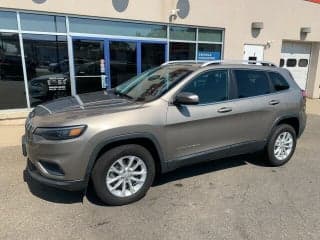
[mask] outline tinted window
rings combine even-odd
[[[307,67],[308,65],[308,59],[300,59],[298,65],[300,67]]]
[[[297,60],[295,59],[288,59],[287,62],[287,67],[295,67],[297,64]]]
[[[234,71],[235,75],[237,84],[238,92],[238,96],[239,98],[243,98],[261,95],[267,94],[271,92],[270,89],[269,81],[266,74],[262,71],[246,70],[236,70]]]
[[[74,32],[98,34],[116,35],[135,36],[140,37],[167,38],[167,27],[164,25],[149,24],[135,23],[124,22],[93,19],[77,18],[71,17],[69,18],[70,26],[70,31]]]
[[[227,100],[228,98],[228,71],[226,70],[215,70],[217,71],[212,71],[204,73],[200,75],[190,82],[181,92],[190,92],[198,95],[200,104],[212,103]]]
[[[74,57],[76,86],[77,93],[85,93],[99,91],[102,89],[102,76],[104,73],[104,69],[100,67],[104,61],[104,41],[88,40],[73,40]]]
[[[275,90],[278,91],[280,91],[285,90],[289,88],[289,86],[286,80],[278,73],[270,72],[269,74],[270,78]]]
[[[196,29],[194,28],[181,27],[177,27],[173,26],[174,27],[170,27],[170,39],[179,40],[186,40],[195,41],[196,39]]]
[[[41,35],[23,34],[23,39],[25,55],[25,59],[27,70],[29,94],[30,98],[31,106],[35,106],[49,100],[70,95],[69,67],[67,41],[66,36]]]
[[[17,29],[17,17],[15,12],[0,11],[0,29]]]
[[[12,33],[0,33],[0,109],[17,108],[23,108],[27,107],[26,100],[25,91],[25,87],[22,68],[22,61],[20,51],[20,47],[18,34]]]
[[[170,60],[194,60],[195,58],[195,56],[196,44],[192,43],[188,43],[174,42],[175,43],[170,43]]]
[[[279,66],[282,67],[283,67],[285,62],[284,59],[280,59],[280,63]]]
[[[205,29],[199,29],[199,41],[219,42],[222,42],[222,32],[221,30]]]
[[[65,17],[59,16],[42,15],[38,14],[32,14],[22,13],[20,14],[21,22],[21,26],[22,30],[36,31],[51,32],[58,32],[65,33],[66,31],[66,26]]]

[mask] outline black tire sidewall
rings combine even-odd
[[[143,197],[144,197],[146,193],[152,184],[154,179],[155,173],[155,164],[151,154],[147,149],[139,145],[131,144],[117,147],[110,150],[103,154],[97,161],[93,169],[92,174],[92,179],[95,190],[98,196],[102,201],[108,205],[123,205],[131,203],[137,201]],[[131,196],[122,198],[114,196],[107,188],[105,181],[107,173],[109,169],[115,161],[124,156],[128,156],[129,155],[136,156],[143,160],[146,166],[147,170],[147,177],[145,182],[141,189],[138,192]]]
[[[270,165],[273,166],[279,166],[283,165],[289,161],[293,155],[295,151],[297,139],[296,137],[296,133],[293,127],[289,125],[285,124],[284,124],[277,126],[273,131],[273,132],[269,140],[267,147],[267,159]],[[274,148],[275,142],[279,135],[284,132],[288,132],[292,135],[293,139],[293,146],[292,150],[290,154],[287,158],[283,160],[279,160],[275,157],[274,152]]]

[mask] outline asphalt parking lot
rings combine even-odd
[[[307,129],[298,144],[296,154],[288,164],[279,168],[265,167],[257,155],[248,155],[187,167],[162,176],[154,185],[143,200],[130,205],[119,207],[102,206],[93,193],[89,192],[83,199],[81,193],[71,193],[42,186],[29,180],[24,183],[23,174],[26,160],[22,157],[20,146],[0,147],[0,239],[220,239],[291,239],[320,239],[320,116],[309,115]]]

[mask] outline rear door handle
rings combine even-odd
[[[221,113],[225,113],[233,111],[232,110],[232,108],[228,107],[223,107],[219,109],[218,112]]]
[[[280,101],[278,100],[272,100],[268,103],[271,105],[276,105],[280,103]]]

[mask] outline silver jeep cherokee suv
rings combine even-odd
[[[28,158],[26,171],[30,177],[44,184],[68,190],[85,190],[90,179],[99,198],[105,203],[111,205],[121,205],[130,203],[143,197],[150,187],[157,173],[164,173],[185,165],[264,150],[266,160],[273,166],[283,165],[291,158],[295,150],[297,138],[301,135],[305,127],[306,121],[304,92],[300,90],[288,71],[264,62],[249,64],[240,63],[214,62],[201,63],[185,61],[186,62],[168,62],[159,67],[147,71],[133,78],[113,89],[97,93],[91,93],[59,99],[37,107],[32,111],[26,121],[26,132],[22,140],[23,154]]]

